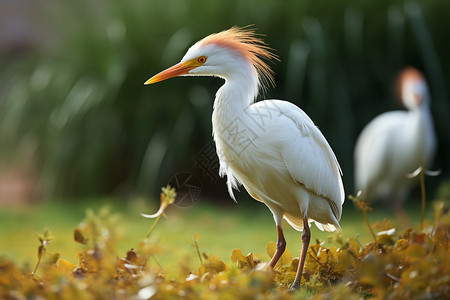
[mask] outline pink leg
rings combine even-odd
[[[301,255],[296,275],[295,279],[290,289],[292,290],[296,290],[300,288],[302,274],[305,261],[307,252],[309,246],[310,238],[311,235],[307,217],[304,217],[303,221],[304,229],[303,227],[302,240],[302,248]]]
[[[278,236],[277,245],[275,253],[272,258],[269,264],[273,269],[274,267],[284,252],[286,247],[286,243],[281,226],[278,226],[277,224],[277,232]]]

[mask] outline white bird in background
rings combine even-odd
[[[339,225],[344,199],[344,192],[340,168],[334,153],[322,134],[305,112],[291,103],[279,100],[269,100],[254,102],[260,89],[266,84],[273,83],[273,72],[263,60],[275,58],[268,46],[257,37],[251,29],[234,28],[210,35],[190,47],[181,62],[150,78],[145,84],[152,84],[176,76],[216,76],[225,79],[224,85],[217,91],[212,115],[213,133],[220,164],[220,175],[227,175],[227,183],[230,194],[234,200],[232,189],[241,183],[253,198],[266,204],[274,216],[278,237],[276,252],[270,262],[272,269],[285,250],[286,242],[283,235],[282,224],[283,217],[295,230],[303,230],[301,256],[295,280],[292,285],[292,289],[299,288],[304,263],[310,239],[309,222],[314,221],[320,230],[334,231]]]
[[[436,150],[436,136],[434,131],[432,117],[429,109],[430,99],[426,82],[423,75],[414,68],[407,68],[399,76],[398,86],[402,102],[409,111],[393,111],[381,114],[374,119],[363,129],[356,143],[354,156],[355,164],[355,182],[356,190],[362,192],[361,197],[369,201],[384,200],[392,205],[398,216],[403,222],[408,220],[406,213],[403,208],[402,204],[415,181],[406,176],[421,167],[425,170],[430,166]]]

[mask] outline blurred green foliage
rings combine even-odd
[[[440,147],[436,166],[444,169],[443,176],[448,176],[449,160],[443,156],[450,151],[448,87],[450,83],[450,44],[447,37],[450,24],[450,1],[363,1],[351,0],[329,1],[268,1],[149,0],[71,1],[55,1],[36,10],[44,29],[51,37],[34,50],[25,54],[0,57],[0,125],[1,163],[22,162],[24,157],[31,156],[45,190],[51,194],[75,196],[103,194],[153,194],[181,169],[199,173],[192,159],[204,146],[211,142],[211,112],[215,92],[222,82],[217,79],[175,79],[148,87],[143,86],[144,81],[161,70],[179,61],[188,47],[206,35],[235,26],[253,25],[282,60],[272,64],[276,74],[277,87],[268,91],[266,97],[286,99],[302,107],[322,130],[335,151],[344,171],[344,180],[348,193],[352,191],[353,147],[357,136],[364,125],[381,112],[397,108],[394,100],[393,83],[398,72],[408,64],[425,71],[432,94],[432,106]]]

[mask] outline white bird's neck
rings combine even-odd
[[[432,125],[432,118],[428,103],[422,103],[422,104],[414,108],[409,110],[409,114],[412,121],[412,122],[416,123],[417,126],[424,127],[424,125],[430,124],[431,123]]]
[[[220,163],[219,175],[227,175],[227,183],[229,192],[234,200],[232,188],[237,186],[238,181],[235,176],[234,172],[230,169],[230,165],[240,160],[235,157],[247,146],[246,142],[250,139],[246,122],[246,110],[253,104],[258,92],[258,78],[255,70],[252,65],[237,71],[224,78],[226,83],[217,91],[212,116],[213,134]]]
[[[418,157],[414,158],[417,160],[421,160],[421,165],[425,164],[425,166],[430,163],[436,144],[436,139],[431,112],[427,103],[423,103],[423,104],[409,111],[408,122],[403,135],[403,139],[408,140],[404,143],[410,145],[410,149],[414,149],[415,153]]]
[[[258,78],[255,69],[251,66],[245,66],[245,65],[225,78],[225,84],[217,91],[214,106],[212,118],[213,128],[213,132],[216,137],[223,129],[230,125],[238,118],[243,118],[245,110],[251,105],[253,104],[258,93]]]

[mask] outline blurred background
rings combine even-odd
[[[8,205],[63,199],[69,201],[82,198],[113,197],[131,200],[138,197],[153,198],[156,204],[160,188],[178,176],[192,175],[205,200],[232,203],[227,194],[224,180],[217,177],[217,159],[213,152],[211,118],[214,96],[222,81],[216,78],[174,79],[151,86],[143,86],[144,81],[160,71],[178,62],[189,46],[205,36],[231,27],[251,25],[276,52],[281,61],[270,64],[276,72],[276,87],[268,89],[263,97],[289,100],[305,110],[328,139],[343,169],[346,194],[353,194],[353,150],[356,139],[362,128],[377,115],[388,110],[402,109],[396,99],[394,83],[400,70],[409,65],[420,69],[428,79],[432,100],[431,105],[439,146],[433,169],[443,169],[440,176],[427,179],[429,193],[434,196],[449,179],[450,114],[450,2],[437,0],[421,1],[368,1],[350,0],[328,1],[321,0],[307,1],[232,0],[226,1],[193,0],[98,0],[94,1],[44,0],[0,0],[0,203]],[[236,197],[240,199],[248,197],[243,191]]]

